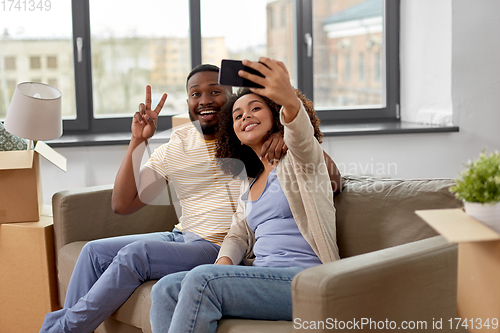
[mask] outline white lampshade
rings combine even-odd
[[[61,92],[57,89],[47,84],[32,82],[24,82],[17,85],[17,86],[7,113],[4,125],[8,132],[22,138],[39,141],[44,141],[54,139],[60,137],[62,133]]]

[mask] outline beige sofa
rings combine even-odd
[[[294,315],[294,322],[280,321],[276,322],[235,319],[224,319],[219,323],[218,332],[269,332],[276,333],[325,327],[314,332],[327,331],[337,323],[337,328],[345,326],[351,331],[372,331],[375,325],[382,331],[388,331],[395,325],[427,325],[427,329],[420,331],[432,331],[433,324],[442,320],[444,329],[448,318],[455,317],[456,291],[457,246],[448,243],[415,214],[415,210],[424,209],[461,207],[461,203],[449,193],[448,188],[453,182],[447,179],[395,180],[364,177],[344,177],[344,192],[336,197],[338,246],[342,260],[304,270],[296,276],[292,284]],[[53,197],[55,239],[59,282],[59,298],[62,306],[69,280],[80,250],[87,241],[110,236],[165,230],[171,230],[176,221],[174,206],[148,206],[133,214],[126,216],[118,216],[111,211],[111,187],[95,187],[86,189],[60,192]],[[149,320],[150,298],[149,294],[154,281],[149,281],[140,286],[123,306],[118,310],[98,328],[97,332],[151,332]],[[380,329],[385,324],[390,329]]]

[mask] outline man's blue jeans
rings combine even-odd
[[[252,319],[271,320],[292,320],[291,282],[294,276],[304,268],[298,267],[284,268],[220,265],[202,265],[188,272],[175,273],[164,277],[154,285],[151,294],[152,306],[150,315],[153,333],[170,332],[181,333],[188,332],[195,333],[215,333],[217,328],[217,322],[224,316]]]
[[[68,287],[64,308],[46,315],[45,320],[40,332],[91,332],[124,303],[137,287],[144,281],[158,279],[168,274],[189,270],[196,266],[214,262],[216,258],[220,247],[192,233],[181,233],[178,229],[171,232],[161,232],[148,234],[124,236],[91,241],[84,246],[79,256]]]

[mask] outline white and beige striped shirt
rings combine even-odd
[[[175,189],[182,211],[177,228],[182,231],[192,232],[207,240],[220,245],[229,230],[239,195],[240,181],[236,180],[230,175],[224,174],[215,161],[215,154],[216,144],[215,140],[208,141],[203,139],[195,127],[190,123],[175,130],[172,134],[169,142],[158,147],[153,153],[145,165],[163,176]]]

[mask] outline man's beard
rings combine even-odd
[[[207,135],[214,135],[216,131],[216,125],[206,124],[202,125],[201,126],[202,134]]]
[[[214,125],[206,123],[202,125],[200,121],[197,122],[201,125],[199,126],[195,126],[198,131],[200,131],[201,128],[201,133],[199,134],[206,135],[214,135],[216,132],[217,126],[216,124]],[[191,114],[191,112],[188,113],[188,114],[191,121],[193,122],[194,120]]]

